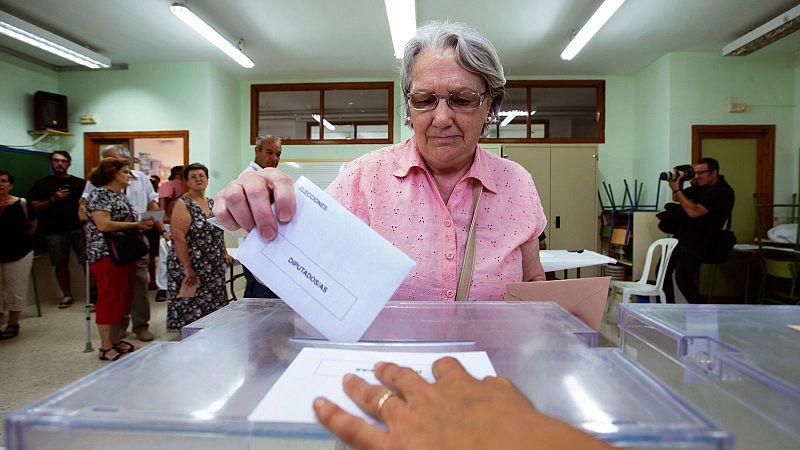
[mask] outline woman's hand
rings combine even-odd
[[[137,228],[142,231],[146,231],[152,229],[155,224],[153,220],[151,219],[148,219],[136,222],[136,228]]]
[[[183,284],[190,287],[195,285],[198,281],[198,276],[194,269],[190,267],[184,267],[184,273]]]
[[[227,253],[224,255],[224,259],[227,266],[232,266],[234,262],[234,258],[229,254]]]
[[[213,209],[214,215],[224,227],[231,231],[243,228],[249,232],[252,228],[258,228],[262,236],[268,239],[274,239],[277,233],[277,222],[270,203],[274,202],[278,220],[283,223],[288,222],[293,216],[296,210],[296,203],[292,179],[289,176],[273,168],[266,168],[256,172],[247,172],[238,179],[230,182],[224,189],[217,194],[215,204]]]
[[[526,397],[509,381],[502,377],[488,377],[483,380],[478,380],[469,375],[457,360],[448,357],[436,361],[433,366],[433,373],[437,381],[430,385],[413,370],[388,363],[376,363],[374,374],[383,386],[371,385],[355,375],[346,375],[343,382],[345,392],[361,409],[384,423],[389,431],[384,431],[346,412],[326,399],[316,398],[313,407],[320,423],[346,444],[360,450],[387,449],[432,449],[457,448],[462,450],[475,449],[553,449],[558,448],[609,449],[608,445],[581,431],[537,411]],[[392,396],[385,397],[386,392],[392,392]]]

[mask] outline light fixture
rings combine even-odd
[[[228,41],[204,21],[196,15],[183,3],[175,3],[170,6],[171,12],[198,33],[239,64],[246,68],[253,68],[255,63],[239,49]]]
[[[416,32],[416,23],[415,0],[384,0],[394,49],[394,54],[397,59],[402,59],[404,56],[404,48],[408,41],[413,37]]]
[[[4,12],[0,10],[0,33],[21,41],[86,67],[94,69],[108,68],[112,65],[110,59],[77,44]]]
[[[742,56],[747,55],[764,47],[800,29],[800,4],[737,39],[727,45],[723,49],[723,55],[728,56]]]
[[[312,117],[319,123],[320,123],[326,128],[330,130],[335,130],[335,126],[334,126],[326,119],[322,119],[322,121],[320,121],[320,115],[316,114],[312,114]]]
[[[569,60],[573,59],[597,32],[618,9],[623,4],[625,0],[605,0],[574,37],[564,50],[560,55],[563,60]]]
[[[500,124],[501,127],[505,127],[518,116],[526,116],[528,112],[519,110],[512,110],[510,111],[502,111],[498,112],[498,116],[505,116],[505,118]],[[530,113],[532,117],[536,112],[535,110]]]

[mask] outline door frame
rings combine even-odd
[[[774,164],[775,142],[775,125],[692,125],[692,162],[702,158],[702,140],[707,139],[756,139],[756,186],[755,201],[759,203],[773,203],[774,195]],[[764,208],[761,212],[761,222],[766,229],[772,227],[772,213]],[[748,201],[751,199],[739,199]]]
[[[88,132],[84,133],[84,178],[88,178],[92,169],[98,165],[99,161],[99,141],[105,139],[126,139],[155,138],[179,138],[183,139],[183,163],[185,167],[188,163],[189,159],[189,130],[173,130],[171,131],[144,131],[122,132]]]

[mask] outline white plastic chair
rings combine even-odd
[[[654,241],[648,248],[645,265],[640,280],[636,282],[616,281],[611,281],[611,300],[615,301],[618,290],[622,296],[621,303],[629,303],[632,295],[651,297],[657,297],[661,303],[666,303],[666,298],[663,288],[665,280],[668,262],[672,253],[679,241],[674,238],[664,238]],[[655,284],[648,284],[648,277],[654,252],[657,247],[661,247],[660,263],[659,264]]]

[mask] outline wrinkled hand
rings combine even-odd
[[[355,375],[346,375],[343,382],[344,390],[363,411],[384,422],[388,430],[384,431],[346,412],[327,400],[320,397],[314,401],[314,410],[320,423],[346,444],[360,450],[389,449],[553,449],[557,448],[610,449],[608,445],[583,432],[537,411],[526,397],[509,381],[502,377],[488,377],[483,380],[478,380],[469,375],[456,359],[444,358],[434,362],[433,373],[437,381],[430,385],[414,371],[389,363],[376,363],[374,374],[383,386],[371,385]],[[388,389],[396,394],[385,401],[378,418],[377,403]]]
[[[184,273],[183,284],[190,287],[195,285],[198,281],[198,276],[194,269],[190,267],[184,268]]]
[[[293,183],[289,176],[273,168],[266,168],[256,172],[247,172],[238,179],[230,182],[224,189],[217,194],[213,210],[214,215],[223,226],[232,231],[243,227],[247,232],[256,227],[264,238],[273,239],[277,233],[277,222],[270,203],[274,201],[277,220],[283,223],[288,222],[293,216],[296,210],[296,204]]]

